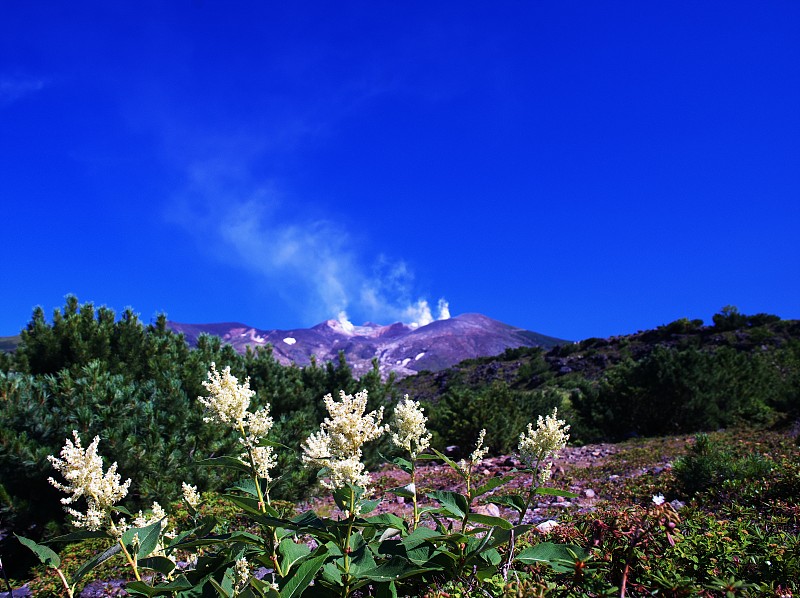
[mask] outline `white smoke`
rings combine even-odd
[[[292,208],[290,215],[272,187],[247,184],[247,178],[240,169],[206,163],[194,170],[190,187],[171,216],[199,235],[200,242],[216,256],[247,270],[263,281],[270,293],[277,294],[311,323],[334,317],[345,330],[353,332],[354,326],[348,314],[382,323],[401,321],[413,326],[423,326],[434,321],[429,302],[414,292],[414,274],[405,261],[380,255],[373,261],[365,258],[356,241],[344,226],[330,219],[303,217]],[[448,303],[442,298],[438,304],[438,320],[450,317]]]
[[[405,316],[404,321],[414,328],[424,326],[433,322],[433,318],[431,312],[428,302],[424,299],[420,299],[413,305],[408,306],[405,311]]]
[[[352,322],[348,319],[347,313],[344,311],[340,311],[337,316],[337,320],[343,330],[350,333],[354,331],[355,327]]]
[[[438,314],[437,320],[446,320],[451,318],[449,307],[449,303],[445,298],[440,298],[438,302]]]

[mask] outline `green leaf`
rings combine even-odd
[[[424,567],[415,566],[400,558],[394,557],[388,561],[383,563],[376,567],[362,572],[359,577],[373,581],[380,582],[386,582],[395,581],[409,577],[423,574],[424,573],[438,570],[438,568]]]
[[[436,457],[428,455],[422,455],[418,456],[418,459],[433,459],[437,458],[444,461],[448,465],[457,472],[461,474],[461,470],[456,462],[437,450],[432,448],[431,450],[435,453]]]
[[[244,511],[252,515],[261,515],[263,514],[259,507],[259,502],[257,499],[229,494],[225,494],[221,497],[228,500],[232,503],[239,507]]]
[[[291,452],[295,450],[290,447],[277,441],[270,440],[266,437],[264,437],[259,440],[258,446],[265,447],[281,448]]]
[[[182,575],[168,583],[152,587],[145,583],[140,581],[135,581],[127,582],[125,586],[126,592],[133,595],[140,594],[150,597],[164,595],[173,595],[178,592],[185,590],[191,590],[194,586],[187,579]]]
[[[375,510],[380,503],[382,499],[374,499],[372,500],[364,500],[359,503],[359,515],[365,515]]]
[[[219,457],[208,458],[198,462],[199,466],[216,467],[222,467],[237,470],[251,476],[252,472],[250,465],[244,463],[235,457],[227,456],[221,456]]]
[[[293,575],[288,580],[281,590],[281,598],[294,598],[301,595],[305,589],[315,577],[317,573],[323,566],[328,556],[327,550],[319,555],[308,559],[301,564]]]
[[[403,487],[398,487],[386,490],[386,492],[391,493],[397,496],[400,496],[406,498],[413,499],[414,493],[406,488],[408,486],[401,486]]]
[[[515,494],[513,495],[495,496],[487,498],[486,502],[511,508],[519,513],[523,513],[526,507],[524,499],[520,496]]]
[[[535,490],[535,494],[539,495],[558,496],[569,498],[575,498],[579,495],[568,491],[547,487],[540,487]]]
[[[223,584],[221,584],[214,579],[209,577],[209,581],[216,591],[217,591],[218,595],[224,598],[231,598],[231,593],[228,589],[232,590],[232,582],[228,574],[229,569],[223,578]]]
[[[524,564],[544,563],[550,565],[556,572],[570,572],[574,571],[574,565],[578,560],[583,561],[587,559],[589,554],[586,550],[578,546],[573,545],[557,544],[549,542],[545,542],[526,548],[515,559]]]
[[[476,513],[470,513],[468,516],[468,521],[477,523],[493,527],[498,527],[504,529],[510,529],[513,527],[512,523],[501,517],[492,516]]]
[[[168,576],[176,567],[176,563],[170,559],[162,556],[153,556],[155,557],[142,558],[137,561],[137,565],[142,568],[152,569]]]
[[[425,565],[437,549],[430,540],[432,538],[441,537],[435,531],[424,527],[419,527],[400,542],[400,546],[405,549],[405,555],[409,560],[417,565]]]
[[[357,504],[360,498],[364,495],[365,489],[361,487],[349,484],[343,488],[337,488],[332,493],[335,502],[341,511],[346,511],[350,509],[351,499],[353,504]]]
[[[411,461],[402,457],[397,457],[392,460],[393,464],[397,466],[406,473],[411,474],[413,465]]]
[[[161,524],[162,520],[158,520],[142,528],[130,528],[123,533],[121,540],[127,548],[131,547],[134,537],[138,535],[139,541],[139,546],[136,555],[136,559],[148,557],[156,547],[161,534]]]
[[[171,544],[169,548],[171,552],[177,549],[184,550],[191,548],[221,544],[228,544],[234,541],[239,541],[259,547],[263,547],[265,541],[260,537],[252,533],[241,531],[231,533],[206,536],[190,540],[186,540],[176,544]]]
[[[102,563],[121,551],[121,545],[117,542],[110,547],[105,551],[82,565],[73,575],[71,581],[73,585],[77,584],[86,574]]]
[[[428,497],[435,500],[441,504],[447,512],[453,516],[463,519],[469,508],[469,503],[467,497],[459,493],[448,491],[435,491],[427,494]]]
[[[363,578],[362,572],[376,568],[376,564],[374,556],[365,543],[351,553],[350,570],[350,574],[358,578]]]
[[[501,554],[494,548],[484,551],[483,558],[490,564],[494,566],[499,565],[502,559]]]
[[[405,520],[392,513],[384,513],[365,518],[363,522],[368,525],[380,528],[389,527],[395,528],[404,533],[407,531]],[[361,524],[361,520],[357,523]]]
[[[292,567],[309,555],[311,551],[306,544],[297,543],[287,537],[279,543],[278,552],[282,556],[281,569],[284,576],[287,576]]]
[[[376,598],[398,598],[397,588],[395,583],[392,581],[388,583],[379,583],[375,586]]]
[[[67,543],[74,542],[86,539],[97,538],[113,538],[110,534],[104,531],[79,531],[60,536],[47,540],[47,543]]]
[[[48,547],[39,544],[27,538],[14,534],[20,542],[36,554],[41,562],[48,567],[55,569],[60,568],[61,560],[57,553]]]
[[[255,483],[252,478],[243,478],[232,485],[228,490],[239,490],[254,497],[258,498],[258,491]]]
[[[342,573],[334,562],[328,562],[323,566],[321,577],[330,584],[335,586],[342,585]]]

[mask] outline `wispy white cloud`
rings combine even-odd
[[[0,107],[6,106],[38,92],[44,88],[46,84],[43,79],[5,76],[0,75]]]
[[[434,320],[428,301],[416,293],[414,275],[409,265],[401,259],[393,260],[384,255],[372,259],[362,248],[362,243],[341,223],[332,218],[312,217],[299,211],[270,184],[256,184],[240,166],[217,160],[192,168],[186,190],[177,200],[172,220],[183,222],[216,257],[248,271],[310,323],[336,318],[344,328],[353,327],[348,315],[383,323],[400,321],[421,327]],[[449,317],[447,301],[439,300],[439,320]]]

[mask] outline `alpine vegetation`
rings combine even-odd
[[[394,430],[392,434],[392,442],[408,454],[409,459],[399,458],[394,460],[394,463],[411,476],[411,483],[404,488],[397,488],[393,492],[404,498],[410,497],[412,501],[412,531],[418,527],[420,519],[416,481],[416,462],[419,455],[429,447],[432,435],[426,428],[427,419],[419,402],[410,399],[406,394],[404,400],[396,406],[394,417]]]
[[[527,430],[520,435],[518,447],[520,457],[523,463],[536,472],[538,485],[542,485],[550,479],[552,471],[553,459],[557,456],[559,451],[565,447],[569,437],[567,433],[570,427],[565,421],[557,419],[557,408],[554,408],[552,415],[548,415],[544,418],[538,415],[537,426],[535,430],[530,422],[527,426]]]
[[[308,465],[315,465],[323,468],[328,479],[321,482],[328,489],[341,489],[351,485],[368,490],[369,476],[362,461],[362,447],[366,442],[377,439],[388,429],[382,424],[384,408],[365,414],[368,396],[367,390],[363,390],[355,395],[347,395],[344,391],[340,391],[340,401],[336,403],[331,394],[326,395],[323,400],[329,414],[320,425],[320,430],[308,437],[303,447],[303,462]]]
[[[253,412],[248,411],[250,400],[256,393],[249,386],[249,379],[240,385],[238,379],[230,373],[230,366],[226,367],[221,374],[216,369],[216,365],[212,361],[210,370],[207,375],[208,379],[203,385],[209,393],[208,397],[198,396],[198,401],[206,407],[211,414],[203,419],[207,423],[218,423],[229,427],[240,434],[239,442],[243,445],[246,451],[240,455],[240,461],[251,466],[255,475],[271,483],[270,470],[276,466],[276,460],[271,446],[263,446],[263,441],[273,427],[273,420],[269,413],[269,404]]]
[[[63,505],[74,504],[79,498],[84,497],[87,504],[86,512],[82,513],[71,507],[65,507],[66,512],[72,517],[72,523],[75,527],[95,531],[105,527],[117,531],[110,516],[112,506],[127,495],[131,480],[120,483],[121,477],[117,472],[117,463],[115,461],[104,474],[102,459],[97,452],[100,440],[99,436],[95,437],[92,443],[84,449],[77,431],[73,431],[74,444],[69,438],[60,452],[61,459],[51,456],[47,457],[54,468],[61,473],[67,482],[63,484],[50,477],[49,481],[52,485],[71,496],[60,499]]]

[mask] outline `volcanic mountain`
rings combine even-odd
[[[356,375],[362,375],[371,369],[373,359],[377,359],[381,373],[385,376],[394,371],[399,378],[411,375],[423,370],[436,371],[449,367],[466,359],[496,355],[509,348],[536,346],[550,348],[565,341],[508,325],[479,314],[463,314],[444,320],[438,320],[424,326],[414,327],[401,323],[380,326],[371,322],[357,327],[331,319],[307,329],[277,330],[261,330],[238,323],[192,324],[169,322],[167,326],[174,331],[183,334],[190,345],[194,346],[202,333],[217,336],[240,352],[245,352],[246,348],[271,345],[275,358],[282,364],[308,365],[314,355],[318,363],[337,360],[339,352],[343,351],[348,363]]]

